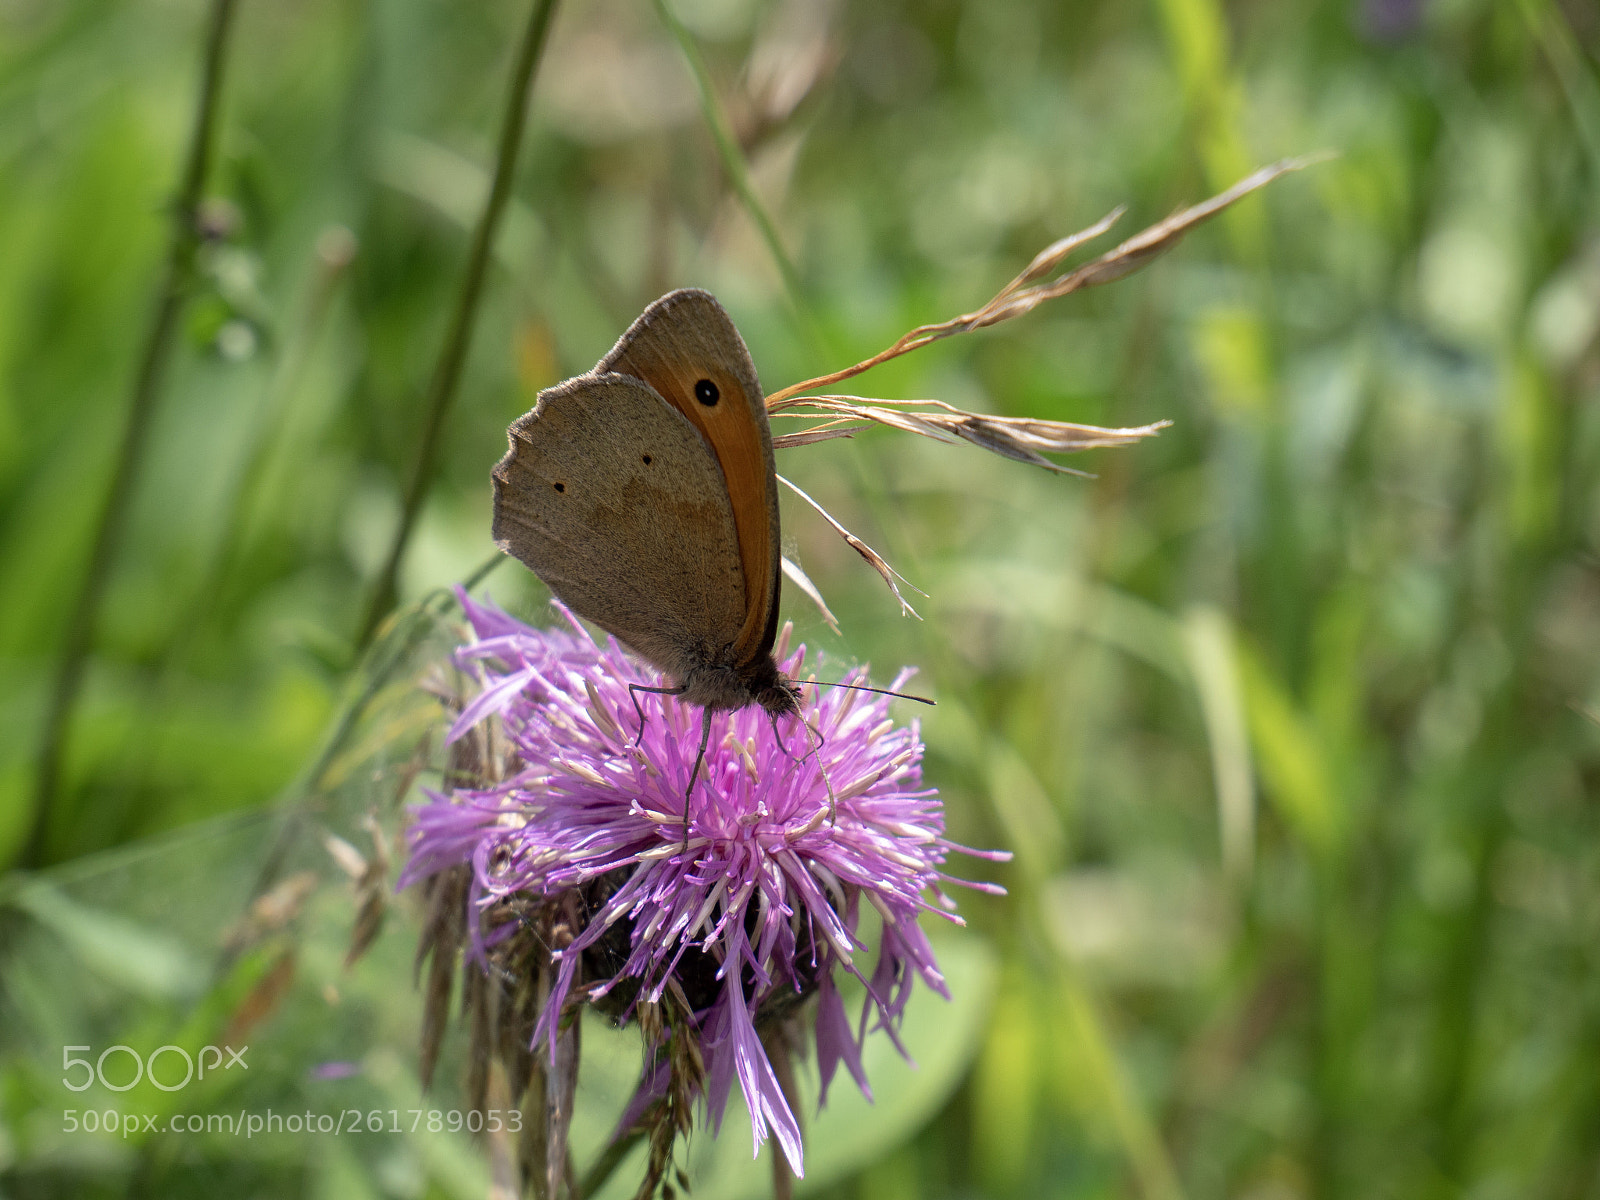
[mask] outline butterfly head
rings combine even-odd
[[[685,702],[715,711],[741,709],[754,703],[773,716],[800,714],[801,688],[781,671],[770,653],[744,664],[718,663],[694,667],[683,674],[681,696]]]
[[[779,669],[771,654],[767,653],[737,668],[739,690],[742,694],[738,707],[753,702],[773,717],[801,714],[801,692],[799,686]]]
[[[789,715],[799,716],[801,709],[801,691],[799,686],[774,666],[771,679],[752,689],[756,703],[772,716]]]

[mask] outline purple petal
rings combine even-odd
[[[486,598],[482,604],[473,601],[465,589],[457,585],[454,590],[466,616],[480,639],[511,634],[535,634],[534,630],[506,614]]]
[[[472,727],[489,714],[503,711],[523,688],[539,674],[536,668],[528,667],[514,674],[506,676],[489,685],[476,698],[466,705],[447,733],[446,743],[451,744],[458,740]]]
[[[860,1058],[860,1047],[852,1032],[842,999],[830,974],[825,975],[819,989],[815,1028],[818,1069],[821,1082],[818,1103],[819,1110],[825,1105],[827,1092],[838,1063],[842,1059],[868,1102],[875,1101]]]
[[[457,650],[457,662],[481,682],[449,730],[452,742],[478,723],[499,717],[496,744],[507,747],[495,782],[478,791],[460,790],[415,809],[404,885],[465,862],[474,874],[465,911],[472,955],[487,967],[489,950],[520,927],[484,921],[483,914],[499,896],[560,897],[623,870],[626,878],[598,904],[588,892],[585,923],[560,956],[556,983],[537,1023],[533,1042],[550,1041],[577,979],[584,948],[621,928],[631,937],[623,964],[610,979],[584,979],[584,997],[598,996],[626,980],[636,981],[641,999],[659,998],[691,947],[721,963],[716,1001],[695,1016],[706,1064],[705,1111],[719,1128],[734,1079],[738,1079],[757,1146],[772,1132],[798,1173],[803,1162],[799,1126],[755,1029],[756,1013],[804,981],[817,981],[815,1036],[824,1096],[841,1060],[870,1100],[860,1049],[870,1022],[894,1039],[916,979],[946,994],[932,948],[916,923],[924,910],[947,914],[953,906],[940,890],[946,855],[961,850],[946,840],[939,798],[921,782],[922,748],[918,725],[896,726],[888,717],[890,699],[842,689],[804,689],[801,717],[823,735],[808,754],[791,746],[798,723],[780,718],[776,728],[759,706],[710,714],[710,736],[685,819],[685,790],[696,759],[703,711],[669,696],[634,697],[629,684],[661,685],[612,639],[598,645],[567,609],[554,606],[567,625],[542,631],[458,592],[476,638]],[[882,945],[869,981],[851,958],[863,946],[856,932],[863,898],[883,915]],[[831,973],[847,969],[868,987],[859,1026],[853,1030]],[[661,1059],[654,1055],[629,1110],[649,1103],[660,1083]],[[805,660],[802,646],[779,664],[793,676]]]
[[[344,1079],[359,1075],[362,1069],[359,1064],[351,1062],[333,1061],[317,1064],[310,1069],[309,1074],[313,1079],[328,1081]]]

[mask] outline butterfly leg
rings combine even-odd
[[[711,709],[703,709],[702,733],[696,758],[692,767],[684,799],[681,852],[686,854],[688,849],[690,796],[704,758],[709,739],[711,719]]]
[[[672,696],[682,695],[687,689],[681,684],[671,688],[653,687],[636,684],[628,684],[629,694],[639,720],[639,726],[634,745],[638,746],[642,740],[645,726],[645,717],[637,697],[639,692]]]
[[[826,740],[824,736],[816,726],[810,722],[802,720],[802,724],[816,740],[811,753],[815,755],[819,772],[829,799],[829,825],[836,824],[837,808],[837,798],[831,784],[821,752]]]
[[[777,726],[777,713],[768,711],[769,722],[773,733],[774,742],[785,756],[793,760],[793,755],[788,752],[787,748],[782,739]]]

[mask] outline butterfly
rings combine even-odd
[[[630,689],[672,695],[704,709],[700,746],[688,786],[691,791],[708,743],[712,713],[758,704],[772,718],[800,715],[800,691],[774,661],[781,578],[780,528],[773,447],[763,396],[749,352],[724,308],[706,291],[682,288],[649,305],[593,370],[541,392],[535,408],[508,427],[509,450],[494,468],[493,538],[502,549],[528,566],[568,608],[599,626],[676,681],[671,687]]]

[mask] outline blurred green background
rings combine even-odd
[[[788,282],[716,148],[682,44],[642,0],[573,0],[558,6],[457,402],[434,443],[437,467],[398,574],[405,602],[466,576],[490,555],[488,470],[539,389],[591,366],[648,300],[676,285],[712,288],[737,320],[769,391],[867,356],[913,326],[977,307],[1048,242],[1127,202],[1123,236],[1279,157],[1333,148],[1341,157],[1272,185],[1139,275],[901,359],[853,386],[866,396],[939,398],[974,410],[1116,425],[1174,420],[1154,442],[1073,459],[1097,478],[1071,479],[886,430],[780,453],[779,467],[928,593],[915,622],[821,521],[785,496],[785,540],[842,619],[838,638],[791,588],[784,613],[835,660],[922,667],[928,766],[958,841],[1016,851],[1012,865],[955,864],[1005,884],[1008,897],[961,896],[972,942],[995,950],[993,995],[930,1112],[896,1125],[816,1193],[879,1197],[1600,1197],[1600,694],[1600,79],[1600,11],[1588,0],[1330,0],[1326,3],[672,0],[793,268]],[[48,960],[24,953],[48,886],[216,931],[244,902],[229,868],[195,880],[181,831],[293,797],[351,690],[358,634],[426,428],[425,399],[488,180],[523,3],[431,0],[242,0],[231,37],[195,272],[114,553],[48,822],[29,849],[44,715],[122,436],[194,108],[207,6],[196,0],[5,0],[0,5],[0,862],[45,873],[8,877],[0,981],[11,1037],[0,1083],[0,1189],[20,1195],[448,1195],[437,1163],[410,1174],[295,1151],[265,1164],[234,1141],[131,1152],[60,1137],[56,1050],[87,1033],[39,1030]],[[543,589],[512,563],[486,585],[498,602],[535,616]],[[290,1002],[254,1034],[259,1044],[314,1021]],[[377,987],[411,988],[403,931]],[[111,990],[95,1044],[129,1040]],[[379,1030],[406,1058],[412,1029]],[[158,993],[207,996],[196,978]]]

